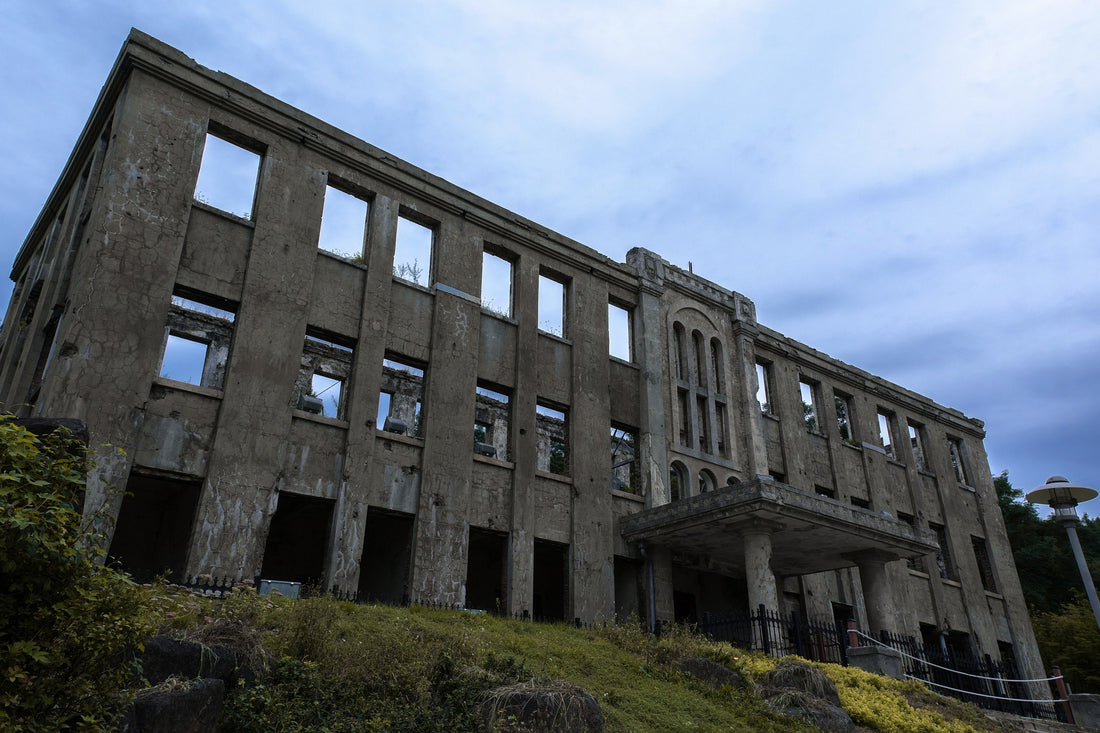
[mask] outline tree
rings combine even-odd
[[[62,427],[40,438],[8,417],[0,414],[0,729],[7,731],[109,729],[122,704],[119,693],[133,675],[135,654],[149,631],[141,592],[124,576],[99,564],[93,547],[99,546],[83,521],[81,508],[87,463],[85,446]]]

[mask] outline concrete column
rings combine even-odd
[[[867,633],[875,635],[884,630],[895,632],[895,609],[887,574],[886,563],[888,558],[877,554],[866,554],[857,559],[866,608],[868,629]]]
[[[748,595],[750,609],[755,609],[762,605],[773,611],[778,611],[779,607],[776,580],[771,565],[772,546],[770,529],[752,527],[743,532]]]

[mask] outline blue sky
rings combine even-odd
[[[762,324],[986,422],[990,466],[1027,491],[1055,472],[1100,489],[1100,52],[1100,4],[1062,0],[983,2],[504,2],[122,2],[0,1],[6,33],[0,48],[0,92],[7,101],[0,130],[0,259],[9,264],[57,178],[130,27],[135,25],[215,69],[225,71],[422,168],[618,259],[638,244],[754,300]]]

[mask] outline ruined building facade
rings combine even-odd
[[[410,598],[588,621],[630,615],[667,620],[759,606],[829,618],[855,617],[863,628],[898,632],[1018,659],[1024,672],[1039,672],[1039,661],[984,453],[982,423],[814,350],[757,323],[753,301],[637,248],[620,263],[437,178],[135,31],[125,45],[74,152],[13,265],[14,293],[3,325],[0,397],[9,410],[26,415],[84,419],[96,454],[85,510],[105,509],[111,556],[125,567],[312,582],[382,599]]]

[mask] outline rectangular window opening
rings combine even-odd
[[[814,433],[818,433],[818,413],[816,397],[816,385],[800,379],[799,385],[802,404],[803,418],[804,423],[808,431]]]
[[[158,374],[163,378],[220,390],[223,384],[235,316],[230,304],[222,299],[212,298],[206,303],[193,298],[199,295],[188,292],[189,298],[177,293],[172,296],[166,324],[164,349]]]
[[[422,400],[425,372],[423,368],[402,360],[401,357],[392,356],[384,359],[377,423],[385,432],[422,438],[423,430]]]
[[[727,430],[726,426],[727,420],[727,414],[726,405],[717,401],[715,404],[716,410],[715,422],[716,428],[717,450],[719,455],[723,457],[729,457],[729,446],[727,442]]]
[[[613,425],[610,430],[610,439],[611,483],[613,489],[630,493],[638,493],[640,489],[638,468],[637,443],[637,432],[634,428],[618,427]]]
[[[208,131],[205,140],[199,174],[194,193],[195,200],[243,219],[252,219],[253,209],[261,157],[256,153]]]
[[[710,441],[708,399],[704,396],[696,396],[698,425],[699,449],[706,453],[711,453]]]
[[[771,389],[770,382],[770,365],[760,362],[756,362],[756,368],[757,388],[756,397],[761,411],[770,414],[772,411],[770,396]]]
[[[677,391],[679,419],[679,444],[684,447],[691,447],[690,415],[688,397],[688,392],[682,388]]]
[[[925,572],[924,560],[922,556],[906,557],[906,564],[909,569],[921,572]],[[917,528],[917,521],[914,515],[905,512],[897,511],[897,519],[913,528]]]
[[[567,475],[569,470],[568,433],[568,416],[564,408],[555,407],[539,402],[536,407],[537,451],[537,460],[536,467],[540,470],[560,475]]]
[[[952,464],[957,480],[962,485],[969,486],[970,482],[964,458],[964,448],[962,440],[957,438],[948,438],[949,447]]]
[[[929,528],[935,533],[939,549],[937,552],[937,564],[940,577],[944,579],[954,580],[958,580],[957,572],[955,567],[950,549],[946,528],[942,525],[929,522]]]
[[[631,310],[609,301],[608,310],[609,355],[627,361],[633,361],[632,344]]]
[[[319,249],[360,263],[364,262],[364,254],[369,206],[366,201],[330,185],[326,187],[318,244]]]
[[[923,430],[922,426],[911,422],[907,422],[908,432],[911,448],[916,467],[920,470],[926,470],[926,459],[924,449]]]
[[[393,263],[393,273],[396,278],[427,287],[431,284],[431,270],[434,234],[433,229],[399,215],[397,230],[395,251]]]
[[[510,433],[511,413],[510,396],[498,388],[479,383],[476,390],[474,437],[474,450],[477,454],[502,460],[510,460]]]
[[[834,392],[834,404],[836,412],[837,425],[839,434],[842,440],[854,444],[856,442],[853,428],[852,409],[852,401],[850,396],[838,392]]]
[[[538,328],[542,331],[560,337],[565,337],[566,288],[564,281],[540,274],[539,278],[538,301]]]
[[[879,431],[879,441],[887,456],[891,458],[896,458],[896,453],[894,448],[893,425],[893,415],[882,411],[878,411],[877,416]]]
[[[482,308],[492,313],[508,318],[513,316],[513,265],[511,261],[486,249],[483,253],[481,295],[481,304]]]
[[[353,361],[354,349],[349,345],[352,341],[342,339],[316,329],[308,328],[304,341],[296,387],[298,398],[298,408],[307,412],[335,419],[346,419],[347,387]]]
[[[997,587],[990,558],[985,538],[972,536],[972,545],[983,587],[986,591],[993,592],[997,592]]]

